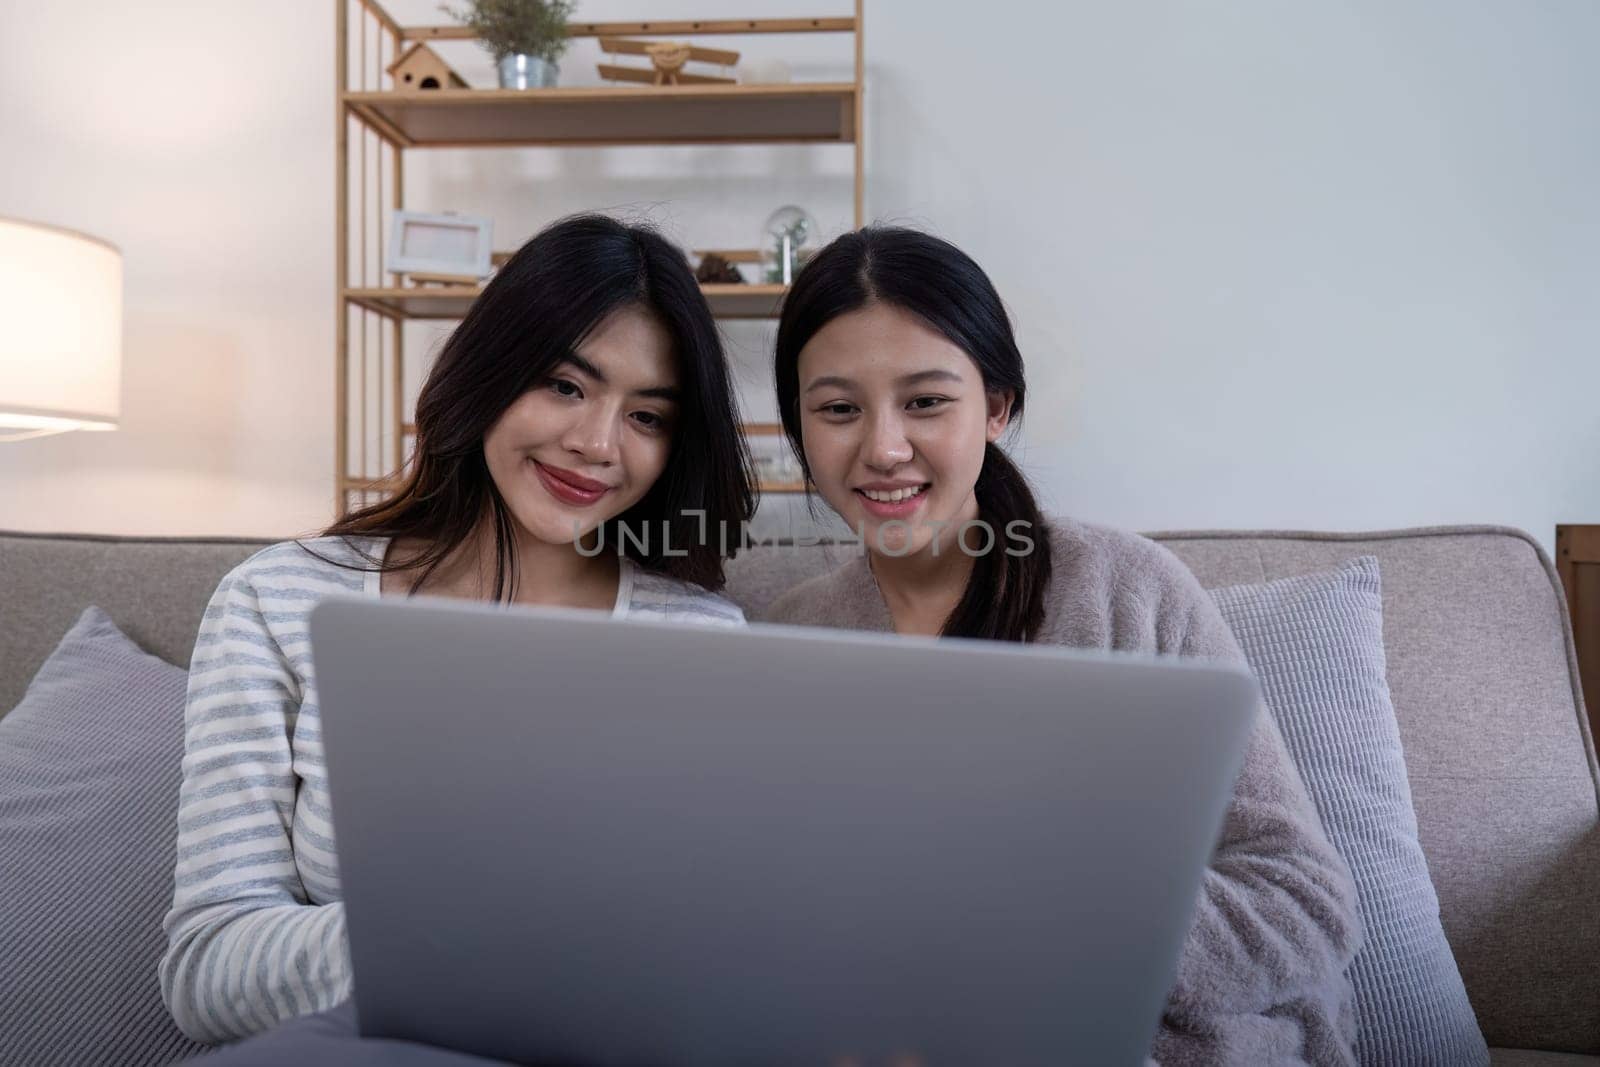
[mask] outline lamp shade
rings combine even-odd
[[[115,430],[120,411],[122,307],[122,261],[120,251],[106,242],[67,230],[0,217],[0,430]]]

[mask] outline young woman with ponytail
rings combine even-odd
[[[944,240],[908,229],[872,227],[840,237],[808,261],[784,303],[775,353],[776,392],[785,431],[817,492],[863,539],[865,554],[784,594],[766,613],[766,621],[901,633],[990,639],[1243,661],[1239,647],[1209,596],[1176,556],[1144,537],[1085,522],[1042,516],[1025,477],[998,444],[1022,411],[1025,394],[1023,361],[999,294],[974,260]],[[1353,997],[1344,972],[1361,940],[1350,871],[1328,842],[1270,715],[1263,708],[1199,900],[1152,1055],[1162,1064],[1353,1064]]]

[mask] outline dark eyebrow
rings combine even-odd
[[[957,374],[948,370],[933,369],[905,375],[897,381],[898,385],[913,385],[931,381],[947,381],[960,383],[962,379]],[[845,389],[853,388],[856,384],[853,380],[836,376],[824,376],[816,379],[806,388],[806,393],[825,387],[835,387]]]
[[[934,369],[915,373],[905,376],[898,381],[901,385],[919,384],[930,381],[948,381],[958,383],[962,381],[961,376],[948,370]]]
[[[806,388],[805,392],[809,393],[823,387],[834,387],[846,389],[852,388],[855,384],[852,380],[836,376],[825,376],[816,379]]]
[[[569,364],[585,375],[602,384],[608,384],[608,380],[604,373],[592,362],[574,352],[568,352],[561,360],[561,364]],[[675,403],[680,402],[681,394],[677,388],[666,386],[660,386],[634,391],[632,395],[663,400]]]

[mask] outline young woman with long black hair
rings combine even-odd
[[[740,609],[711,591],[721,587],[723,559],[700,532],[724,523],[737,529],[752,513],[753,494],[728,373],[713,319],[682,253],[654,232],[598,216],[579,216],[554,225],[528,242],[495,276],[444,346],[418,397],[415,458],[394,497],[339,520],[318,538],[274,545],[241,564],[222,581],[203,619],[190,671],[174,903],[165,923],[169,945],[160,967],[161,991],[181,1030],[197,1040],[218,1042],[264,1031],[289,1018],[324,1011],[350,997],[351,977],[307,629],[309,610],[327,594],[449,596],[503,603],[561,605],[698,623],[740,625]]]
[[[817,492],[863,538],[865,554],[784,594],[765,616],[775,622],[1244,660],[1216,606],[1177,557],[1148,539],[1097,525],[1042,516],[1028,482],[998,444],[1023,411],[1024,364],[1002,301],[981,267],[951,243],[902,228],[870,228],[840,237],[809,260],[785,300],[775,346],[776,394],[785,431]],[[1263,708],[1200,898],[1153,1053],[1161,1064],[1353,1064],[1352,993],[1344,972],[1361,939],[1351,875],[1327,840],[1274,724]]]

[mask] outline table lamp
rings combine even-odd
[[[122,296],[121,252],[107,242],[65,229],[0,217],[0,443],[74,430],[116,430],[120,407]]]

